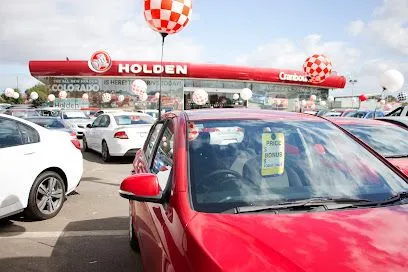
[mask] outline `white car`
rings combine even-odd
[[[41,220],[53,217],[60,211],[67,195],[76,189],[82,176],[83,170],[83,160],[78,140],[65,132],[52,131],[25,120],[0,113],[0,218],[9,216],[25,210],[30,217]]]
[[[134,156],[138,150],[142,148],[152,125],[154,123],[155,119],[149,115],[143,113],[133,112],[117,112],[113,113],[108,113],[100,115],[92,124],[88,126],[84,133],[83,142],[83,147],[84,151],[91,149],[102,154],[102,159],[106,162],[115,156]]]
[[[84,132],[87,125],[92,123],[93,120],[81,110],[61,110],[59,114],[60,117],[66,125],[70,127],[76,134],[78,138],[82,138]]]

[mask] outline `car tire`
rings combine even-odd
[[[102,159],[104,162],[108,162],[111,161],[111,157],[109,151],[108,145],[107,145],[106,141],[103,140],[102,143],[102,151],[101,156],[102,154]]]
[[[88,152],[89,150],[89,148],[87,144],[86,138],[84,135],[82,140],[83,142],[83,150],[84,152]]]
[[[42,173],[36,178],[30,191],[27,208],[26,207],[25,213],[30,217],[37,220],[42,220],[49,219],[57,215],[60,211],[65,201],[65,194],[66,190],[65,187],[64,182],[60,175],[55,172],[47,171]]]

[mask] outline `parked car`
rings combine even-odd
[[[33,117],[37,117],[41,116],[39,112],[32,108],[8,108],[4,113],[4,114],[9,115],[16,117],[26,119],[24,118]]]
[[[84,132],[87,125],[92,123],[93,120],[81,110],[62,110],[60,113],[59,117],[63,120],[63,122],[67,125],[76,133],[77,137],[78,138],[82,138]]]
[[[375,118],[379,117],[383,117],[384,116],[384,112],[377,110],[379,111],[365,111],[359,110],[351,114],[348,114],[342,117],[364,118],[362,119],[373,119],[375,113]]]
[[[332,121],[347,130],[351,133],[370,146],[397,167],[408,176],[408,129],[402,127],[394,124],[383,122],[378,120],[368,119],[342,118],[333,118]]]
[[[36,109],[42,117],[43,116],[49,116],[56,117],[60,115],[60,112],[62,109],[58,107],[44,107]]]
[[[332,112],[336,112],[340,113],[340,116],[343,117],[348,117],[353,114],[358,110],[354,109],[340,108],[339,108],[335,108],[337,109],[333,109]]]
[[[395,109],[386,115],[386,117],[408,117],[408,105],[406,106],[402,106]]]
[[[245,109],[210,109],[167,114],[153,125],[143,149],[139,150],[134,161],[134,174],[123,180],[120,187],[120,195],[129,201],[130,244],[139,251],[144,269],[151,271],[254,271],[369,271],[376,270],[390,271],[403,270],[408,260],[408,250],[405,242],[408,238],[408,207],[407,203],[408,179],[380,155],[325,119],[314,116],[285,112],[279,112]],[[240,126],[245,136],[227,145],[211,144],[211,135],[204,131],[216,127],[232,128]]]
[[[378,118],[379,119],[390,122],[397,123],[402,123],[407,126],[408,126],[408,106],[401,106],[392,111],[384,117]]]
[[[85,112],[91,119],[94,119],[98,116],[95,116],[98,111],[100,111],[100,108],[90,107],[86,108],[81,108],[80,110]]]
[[[83,138],[83,148],[86,152],[89,148],[102,154],[102,159],[106,162],[115,156],[134,156],[137,150],[142,147],[146,139],[148,133],[155,119],[149,115],[141,113],[113,112],[115,113],[109,113],[98,116],[92,124],[88,125]]]
[[[403,127],[408,128],[408,117],[406,118],[403,117],[399,118],[384,117],[380,118],[376,118],[376,120],[378,120],[386,122],[395,124]]]
[[[69,134],[71,136],[76,138],[76,133],[68,126],[63,123],[62,119],[55,117],[48,117],[42,116],[40,117],[33,117],[25,118],[25,120],[32,122],[47,129],[55,130],[65,132]]]
[[[333,111],[328,111],[330,112],[326,112],[326,113],[322,115],[325,117],[339,117],[343,114],[341,112]]]
[[[58,214],[62,207],[66,196],[78,186],[83,170],[83,161],[78,140],[74,140],[65,133],[48,130],[31,122],[7,115],[0,114],[0,183],[1,187],[0,194],[0,219],[26,210],[26,214],[36,219],[48,219]]]
[[[8,107],[12,106],[10,105],[12,104],[0,103],[0,113],[3,113],[7,108]]]

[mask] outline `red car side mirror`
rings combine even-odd
[[[119,193],[121,197],[131,200],[143,202],[161,203],[163,198],[163,194],[162,194],[158,180],[156,175],[149,173],[139,174],[130,176],[124,179],[121,184]]]

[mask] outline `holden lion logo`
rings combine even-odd
[[[103,51],[98,51],[94,53],[93,53],[88,63],[89,68],[94,72],[99,73],[103,73],[107,71],[111,68],[112,64],[112,62],[111,58],[107,52]]]

